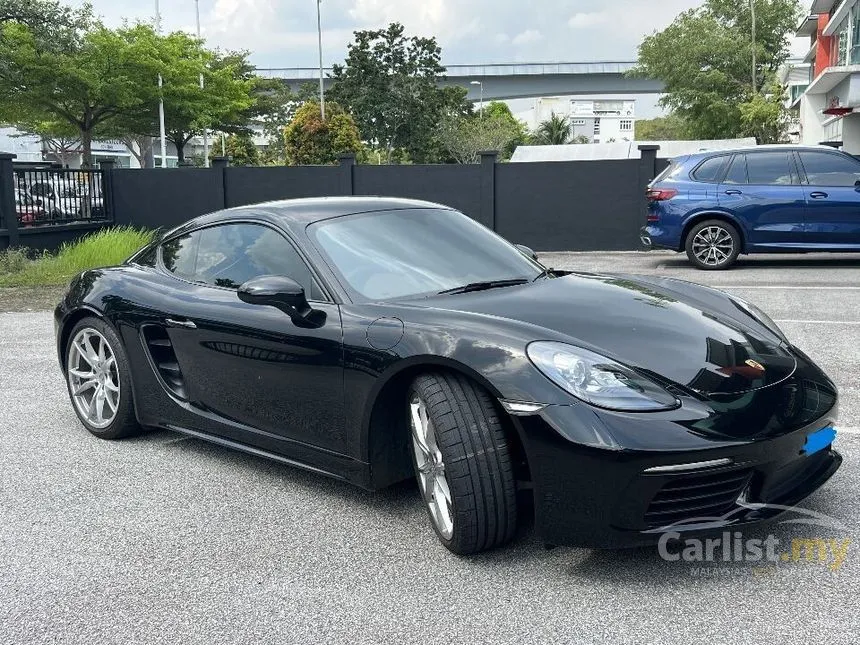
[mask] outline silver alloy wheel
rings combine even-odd
[[[423,497],[429,508],[432,520],[437,530],[447,541],[453,536],[453,520],[452,499],[445,473],[445,467],[436,439],[435,428],[429,416],[426,402],[417,393],[413,393],[409,404],[412,441],[418,473],[419,483]]]
[[[78,411],[93,428],[104,429],[112,423],[118,411],[121,393],[119,374],[114,352],[103,335],[94,328],[83,328],[74,338],[70,344],[67,365],[67,374],[72,399]]]
[[[726,262],[732,255],[734,244],[731,234],[725,228],[718,226],[708,226],[697,232],[692,243],[692,250],[696,258],[705,265],[712,266],[718,266]]]

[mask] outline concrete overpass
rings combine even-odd
[[[626,73],[635,66],[635,62],[610,62],[520,63],[473,65],[447,65],[447,76],[439,84],[443,86],[458,85],[467,88],[471,100],[478,101],[480,94],[480,86],[470,84],[476,80],[483,84],[484,101],[571,95],[652,94],[663,92],[663,83],[652,79],[627,77]],[[306,82],[318,82],[320,68],[258,68],[257,73],[263,76],[282,79],[294,90]],[[324,69],[326,88],[331,85],[330,75],[331,69]]]

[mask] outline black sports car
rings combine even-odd
[[[560,272],[543,267],[528,248],[514,246],[461,213],[437,204],[400,199],[354,197],[271,202],[202,216],[170,232],[118,267],[87,271],[75,279],[56,311],[57,348],[75,411],[90,433],[108,440],[125,436],[142,426],[170,429],[375,489],[416,476],[434,528],[444,546],[457,553],[473,553],[511,540],[523,510],[534,507],[536,528],[546,543],[615,547],[655,542],[667,527],[687,533],[734,527],[771,517],[770,505],[794,505],[835,473],[842,459],[831,447],[838,395],[832,381],[756,307],[717,290],[669,278]]]

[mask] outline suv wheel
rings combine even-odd
[[[741,240],[739,233],[733,225],[721,220],[707,220],[694,225],[687,235],[685,245],[687,255],[691,263],[699,269],[708,270],[718,270],[725,269],[734,264],[740,252]]]

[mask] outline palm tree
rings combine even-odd
[[[556,115],[553,111],[550,118],[540,123],[533,136],[534,142],[538,145],[562,145],[570,143],[573,130],[573,125],[568,116],[564,116]]]

